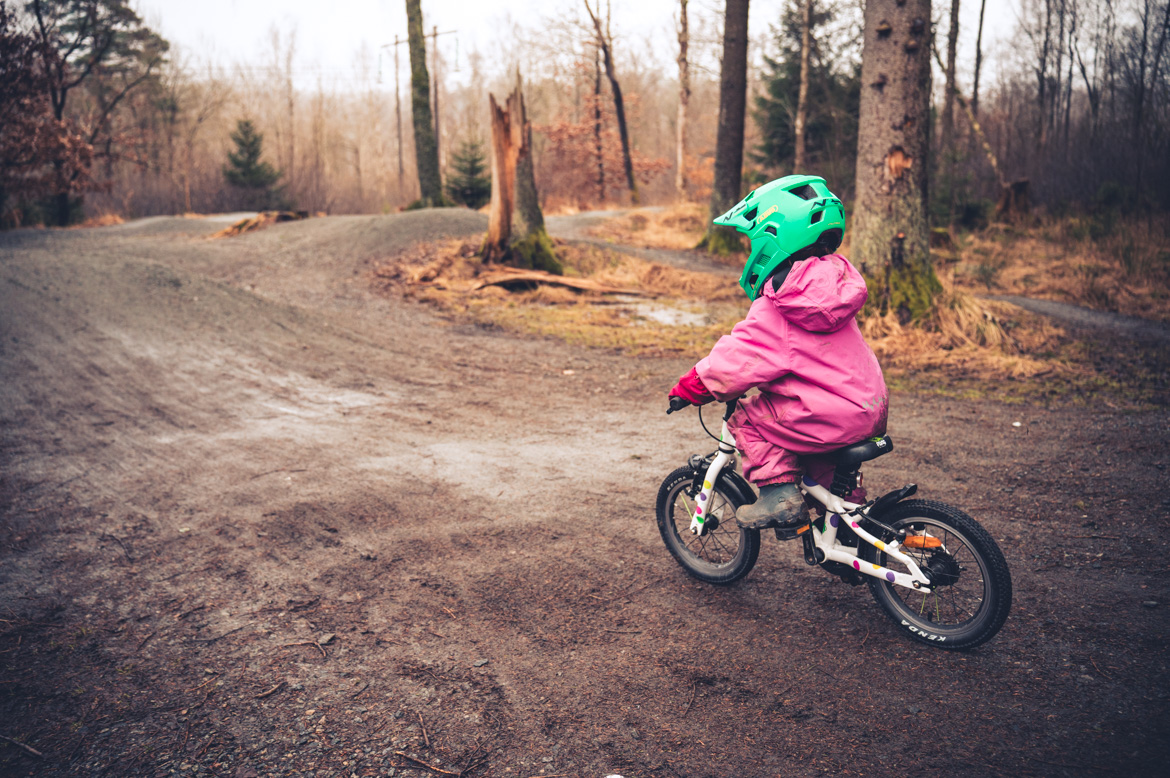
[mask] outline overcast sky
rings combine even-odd
[[[197,62],[211,60],[221,64],[260,64],[270,60],[269,29],[296,30],[298,80],[311,84],[318,74],[343,78],[354,72],[355,56],[364,43],[370,52],[406,33],[405,0],[133,0],[144,20],[176,46],[178,52]],[[423,0],[424,25],[428,32],[436,25],[442,31],[455,30],[457,34],[440,37],[444,61],[454,61],[457,46],[462,59],[469,50],[491,51],[493,38],[516,23],[536,29],[542,19],[581,5],[581,0]],[[639,0],[613,3],[613,29],[628,40],[650,42],[661,62],[673,62],[673,16],[677,11],[677,0]],[[985,53],[1014,26],[1017,0],[987,0]],[[960,73],[971,73],[979,6],[976,0],[966,0],[960,13],[965,33],[961,38]],[[790,0],[751,0],[750,31],[754,37],[767,29]],[[713,18],[724,7],[720,0],[690,0],[691,13]],[[936,18],[941,8],[936,1]]]

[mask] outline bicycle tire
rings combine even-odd
[[[911,535],[926,530],[942,544],[935,549],[903,547],[903,551],[937,582],[931,591],[910,590],[876,578],[868,578],[871,594],[900,630],[919,642],[950,650],[972,649],[993,638],[1004,625],[1011,608],[1012,586],[1010,572],[1003,554],[989,533],[971,517],[957,508],[937,501],[913,500],[897,504],[877,518],[894,529],[907,529]],[[859,554],[863,560],[896,569],[902,567],[886,553],[862,542]]]
[[[715,523],[702,538],[689,533],[694,495],[689,494],[695,482],[695,472],[689,467],[682,467],[669,474],[660,487],[656,504],[656,518],[661,537],[672,555],[688,574],[702,581],[717,585],[728,585],[747,575],[757,561],[760,544],[759,530],[741,529],[735,522],[735,511],[743,504],[737,493],[722,483],[716,484],[708,511],[708,526]]]

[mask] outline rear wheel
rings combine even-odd
[[[873,596],[898,627],[918,641],[949,649],[967,649],[980,645],[995,636],[1006,621],[1012,601],[1012,584],[1006,560],[991,536],[973,519],[958,509],[940,502],[915,500],[901,503],[879,517],[882,522],[896,529],[906,529],[906,535],[900,550],[914,561],[933,583],[929,589],[912,590],[874,578],[867,579]],[[861,543],[860,554],[863,559],[899,571],[906,569],[896,559],[866,543]]]
[[[671,554],[690,575],[706,582],[719,585],[729,584],[745,576],[752,568],[757,560],[760,542],[759,531],[738,528],[734,513],[741,503],[735,494],[718,484],[712,492],[707,512],[706,533],[701,536],[693,535],[689,529],[699,491],[695,486],[694,471],[688,466],[673,471],[665,480],[659,490],[656,508],[657,524],[663,540]]]

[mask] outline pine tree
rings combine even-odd
[[[282,187],[274,186],[282,174],[268,163],[261,161],[263,134],[258,133],[250,120],[243,119],[238,121],[236,130],[231,133],[230,138],[236,145],[236,150],[228,152],[228,164],[223,167],[223,174],[229,184],[243,191],[243,207],[262,210],[280,207],[282,198]]]
[[[486,158],[481,143],[477,141],[464,142],[459,150],[453,156],[451,173],[446,184],[447,195],[454,201],[465,205],[473,210],[477,210],[489,202],[491,194],[491,180],[487,170]]]
[[[800,170],[794,169],[796,148],[795,123],[800,85],[803,22],[801,8],[789,8],[774,31],[778,57],[765,57],[764,94],[756,97],[754,115],[763,136],[752,154],[752,158],[775,174],[806,173],[824,176],[835,193],[845,195],[852,190],[856,159],[857,123],[860,95],[860,74],[852,39],[840,40],[831,32],[839,7],[820,2],[813,8],[810,21],[810,55],[805,133],[805,158]]]

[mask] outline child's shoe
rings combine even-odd
[[[767,528],[796,526],[807,520],[808,513],[804,499],[796,485],[791,483],[764,485],[760,490],[760,495],[756,502],[738,509],[736,515],[737,524],[742,528],[759,530]]]

